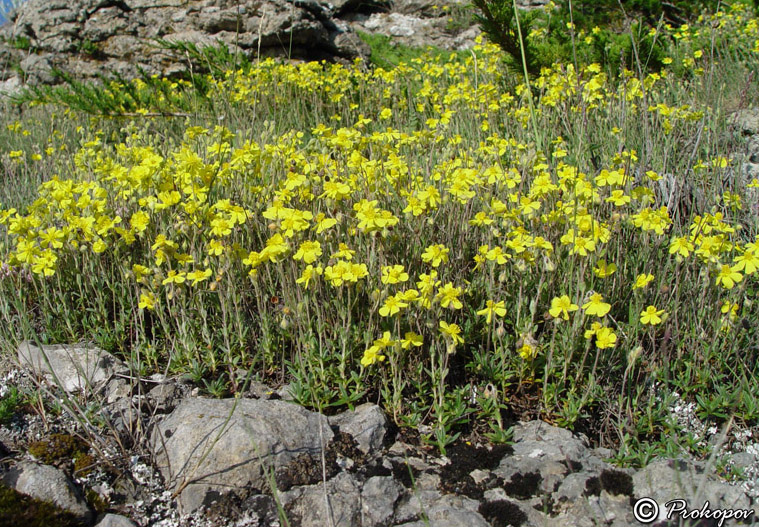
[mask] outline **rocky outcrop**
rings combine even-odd
[[[112,378],[100,392],[103,399],[102,418],[112,423],[115,409],[129,408],[140,427],[152,431],[149,440],[134,446],[133,451],[152,452],[152,456],[131,455],[116,479],[106,471],[91,473],[87,482],[53,466],[41,465],[19,452],[0,463],[0,480],[17,491],[53,502],[91,525],[95,519],[83,497],[83,488],[109,498],[109,515],[98,519],[101,525],[159,525],[170,527],[185,525],[283,525],[283,516],[292,526],[401,527],[499,527],[508,525],[524,527],[625,527],[639,524],[635,515],[648,514],[647,523],[667,519],[668,503],[679,499],[688,511],[738,511],[750,522],[757,513],[755,485],[732,485],[720,479],[708,464],[690,459],[654,459],[645,469],[619,468],[605,461],[613,455],[610,450],[592,447],[586,437],[536,420],[514,425],[511,445],[494,445],[460,442],[448,446],[445,457],[435,449],[394,431],[380,407],[369,403],[328,417],[280,399],[278,392],[259,384],[243,397],[219,400],[200,398],[179,380],[156,376],[136,381],[139,385],[109,403],[108,398],[124,378]],[[752,447],[733,458],[756,483],[757,450]],[[126,458],[115,451],[111,464]],[[106,377],[97,365],[91,375]]]
[[[0,28],[0,95],[16,93],[23,82],[53,84],[60,80],[53,72],[60,70],[80,80],[115,75],[128,79],[136,77],[142,72],[148,75],[170,76],[202,71],[204,64],[168,43],[188,43],[199,48],[222,45],[232,53],[252,59],[272,56],[311,60],[350,61],[358,57],[369,58],[370,49],[358,36],[358,32],[388,36],[393,42],[418,47],[432,46],[452,50],[470,50],[481,31],[473,19],[473,9],[465,0],[53,0],[29,0],[13,13],[9,22]],[[546,5],[547,0],[520,0],[518,4],[527,10]]]
[[[746,138],[745,160],[742,169],[742,174],[747,182],[751,182],[755,178],[759,178],[759,109],[755,108],[750,108],[736,112],[729,118],[735,131]]]
[[[90,391],[98,391],[117,373],[125,374],[128,370],[125,364],[110,354],[96,347],[80,345],[53,345],[40,347],[28,342],[23,342],[18,349],[17,357],[20,364],[30,368],[37,375],[47,377],[50,382],[62,388],[67,392]]]
[[[185,58],[157,45],[157,39],[173,42],[187,42],[201,46],[223,44],[233,53],[240,53],[250,58],[258,56],[281,56],[308,59],[351,59],[368,55],[369,49],[346,24],[335,17],[337,9],[330,4],[308,0],[30,0],[12,14],[10,22],[0,29],[0,37],[5,41],[0,48],[0,67],[6,70],[1,82],[14,75],[11,66],[19,67],[32,82],[54,83],[53,68],[61,69],[80,79],[108,73],[133,78],[142,70],[149,75],[170,75],[189,71],[190,65]],[[341,9],[349,8],[347,2]]]
[[[325,417],[284,401],[265,401],[246,399],[213,400],[196,398],[184,401],[156,428],[152,440],[158,467],[174,492],[180,495],[181,504],[185,510],[192,511],[224,492],[252,488],[261,492],[270,488],[274,472],[286,469],[291,462],[307,457],[310,465],[316,464],[333,433]]]
[[[46,502],[51,502],[61,509],[70,513],[85,522],[90,522],[94,516],[78,489],[74,485],[61,470],[49,465],[39,465],[32,462],[22,461],[3,474],[2,483],[21,493]]]

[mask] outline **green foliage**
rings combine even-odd
[[[549,57],[540,58],[538,50],[532,45],[526,42],[526,37],[530,32],[539,15],[538,11],[515,10],[511,2],[504,0],[473,0],[473,5],[478,11],[474,18],[480,25],[484,33],[506,53],[509,59],[509,65],[520,72],[523,58],[529,74],[538,74],[542,66],[549,64]],[[520,19],[517,25],[517,15]],[[522,36],[520,40],[520,30]]]
[[[50,436],[42,440],[31,443],[28,447],[28,452],[36,458],[46,464],[54,464],[67,463],[74,460],[74,471],[79,475],[85,475],[91,471],[96,464],[95,459],[87,453],[88,447],[86,443],[79,438],[69,434],[57,433]]]
[[[14,386],[10,386],[4,396],[0,400],[0,424],[7,423],[15,415],[19,408],[23,403],[23,396],[19,390]]]
[[[177,58],[188,61],[197,69],[194,73],[202,74],[209,73],[214,76],[222,76],[227,72],[250,66],[251,62],[246,55],[238,53],[231,53],[228,46],[219,40],[215,46],[206,46],[198,47],[195,43],[179,41],[169,41],[162,39],[156,39],[156,46],[168,52],[173,52]],[[191,77],[188,75],[183,78]]]
[[[101,52],[99,46],[93,42],[88,39],[83,39],[78,44],[78,51],[83,54],[92,57],[98,56]]]
[[[31,49],[31,42],[29,38],[24,36],[18,36],[9,40],[8,42],[10,46],[16,49],[26,51]]]
[[[547,12],[540,10],[517,10],[523,38],[520,43],[517,28],[514,3],[509,0],[473,0],[478,13],[475,17],[488,37],[508,54],[510,66],[520,65],[523,52],[529,74],[535,75],[543,68],[562,62],[586,64],[599,63],[610,73],[617,74],[624,68],[639,65],[650,71],[658,71],[662,66],[665,43],[655,35],[662,22],[677,25],[691,21],[703,11],[714,12],[719,2],[714,0],[662,2],[657,0],[625,0],[620,3],[616,0],[574,0],[557,0],[555,9]]]
[[[47,527],[51,526],[66,527],[81,527],[85,525],[71,513],[64,511],[53,504],[36,499],[20,493],[0,483],[0,525],[22,525],[26,527]]]
[[[429,46],[426,48],[421,48],[409,46],[395,42],[389,36],[378,34],[371,34],[358,31],[359,38],[371,47],[369,62],[378,67],[386,69],[391,69],[402,63],[410,63],[413,59],[418,59],[424,56],[430,56],[446,60],[455,56],[465,56],[464,52],[449,51]]]

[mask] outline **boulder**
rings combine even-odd
[[[634,495],[635,499],[650,498],[657,501],[661,511],[665,509],[664,505],[671,500],[679,499],[686,500],[691,508],[700,508],[708,500],[711,509],[751,509],[750,500],[740,488],[719,480],[694,463],[683,460],[665,460],[654,461],[633,475]]]
[[[111,514],[107,514],[97,523],[95,527],[136,527],[136,524],[129,519],[123,516],[116,514]]]
[[[362,527],[379,527],[388,524],[393,515],[395,504],[403,491],[403,487],[391,477],[387,476],[376,476],[369,479],[364,483],[361,494],[361,523]]]
[[[294,524],[304,527],[318,527],[329,525],[336,527],[352,527],[360,524],[361,510],[360,487],[350,474],[343,472],[332,479],[319,484],[299,487],[294,488],[281,494],[280,498],[290,520]]]
[[[220,400],[196,398],[183,400],[155,429],[151,440],[159,470],[172,490],[180,494],[180,503],[185,511],[193,511],[216,498],[223,493],[240,489],[264,491],[271,491],[273,473],[306,454],[318,461],[333,435],[326,417],[285,401],[275,400],[228,399]]]
[[[30,368],[36,375],[44,375],[67,392],[73,392],[87,390],[98,390],[117,373],[126,373],[128,369],[125,364],[109,353],[94,346],[82,345],[44,345],[39,347],[27,341],[20,344],[17,353],[17,357],[20,364]]]
[[[89,523],[94,517],[92,512],[76,487],[61,470],[49,465],[40,465],[32,462],[22,461],[17,464],[2,476],[3,483],[19,492],[40,500],[52,503],[65,511],[72,513],[84,522]]]
[[[338,427],[341,432],[349,433],[357,442],[359,449],[365,454],[377,452],[382,446],[386,436],[388,423],[384,413],[378,405],[366,403],[351,411],[347,411],[329,418],[330,424]]]
[[[138,77],[140,68],[149,74],[168,75],[190,70],[184,53],[170,51],[160,45],[159,40],[188,42],[202,47],[220,45],[254,59],[257,55],[350,61],[358,57],[368,57],[369,49],[347,25],[335,17],[335,8],[314,0],[219,0],[213,3],[202,0],[132,0],[117,2],[98,0],[73,0],[65,2],[51,2],[47,0],[29,0],[16,10],[10,22],[0,28],[0,56],[9,55],[11,59],[5,63],[18,65],[29,82],[51,84],[58,80],[50,71],[57,69],[85,79],[117,72],[126,78]],[[12,44],[21,40],[28,41],[28,49],[16,49]]]

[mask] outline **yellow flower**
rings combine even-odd
[[[600,349],[604,349],[614,347],[618,338],[611,328],[605,327],[601,327],[596,330],[596,347]]]
[[[170,270],[166,278],[162,281],[162,285],[165,285],[173,283],[177,284],[181,284],[185,281],[186,277],[186,273],[184,271],[178,272],[174,270]]]
[[[380,350],[377,346],[373,346],[365,350],[363,357],[360,362],[363,367],[367,367],[377,362],[381,362],[385,360],[385,355],[379,354]]]
[[[464,339],[460,336],[461,330],[460,326],[454,323],[449,324],[444,321],[440,321],[439,324],[440,330],[443,335],[451,339],[452,343],[455,345],[464,343]]]
[[[506,310],[504,301],[495,302],[492,300],[486,300],[486,306],[484,309],[477,311],[478,315],[486,315],[486,323],[490,324],[493,316],[502,317],[506,315]]]
[[[427,263],[430,263],[434,267],[439,267],[441,263],[445,263],[448,261],[449,249],[440,243],[435,245],[431,245],[427,247],[422,255],[422,260]]]
[[[607,303],[603,302],[603,297],[598,293],[593,293],[587,303],[584,303],[582,307],[588,315],[594,315],[599,317],[603,317],[610,311],[611,305]]]
[[[594,274],[600,278],[605,278],[613,274],[617,270],[617,266],[613,263],[607,264],[606,260],[602,259],[598,261],[597,266],[594,270]]]
[[[694,244],[686,237],[680,237],[672,240],[669,247],[669,254],[676,254],[680,258],[684,258],[688,257],[690,253],[694,250]]]
[[[637,276],[635,282],[632,287],[632,289],[640,289],[645,287],[654,279],[654,275],[650,274],[642,273]]]
[[[151,292],[146,293],[141,293],[138,306],[139,309],[144,309],[153,310],[155,302],[155,295]]]
[[[101,239],[98,239],[93,243],[92,248],[93,252],[97,254],[103,253],[107,248],[107,244]]]
[[[141,232],[145,231],[148,225],[150,220],[148,214],[142,211],[139,211],[134,213],[130,219],[130,225],[132,229],[136,232]]]
[[[716,284],[721,285],[726,289],[732,289],[736,283],[741,282],[743,277],[737,270],[737,265],[732,267],[728,265],[722,265],[720,270],[716,279]]]
[[[423,345],[423,337],[413,332],[406,332],[403,339],[401,341],[401,345],[403,349],[408,349],[412,347],[419,347]]]
[[[640,320],[642,324],[647,325],[657,325],[662,322],[662,315],[665,313],[664,310],[657,310],[655,306],[649,305],[645,310],[641,312],[640,316]]]
[[[458,309],[462,308],[463,304],[458,298],[458,297],[462,292],[461,288],[454,287],[452,283],[449,282],[439,289],[436,298],[441,304],[442,308],[448,308],[449,306],[453,309]]]
[[[567,295],[563,295],[560,297],[554,297],[551,302],[551,308],[549,309],[549,313],[552,317],[557,318],[561,317],[565,320],[569,320],[569,312],[573,312],[579,309],[578,305],[574,304]]]
[[[292,256],[296,260],[303,260],[305,263],[310,264],[316,261],[322,254],[321,246],[318,241],[304,241],[300,246],[297,252]]]
[[[42,274],[47,277],[53,275],[55,271],[55,264],[57,260],[57,256],[49,249],[44,251],[36,258],[32,268],[33,273],[38,274]]]
[[[308,265],[302,272],[300,278],[296,279],[296,283],[301,284],[306,288],[308,288],[310,281],[317,276],[322,274],[322,270],[321,266],[314,268],[313,265]]]
[[[724,301],[720,309],[722,314],[729,314],[729,320],[733,321],[737,320],[738,316],[738,311],[739,307],[737,303],[733,303],[729,301]]]
[[[737,271],[744,271],[745,275],[750,275],[756,272],[759,267],[759,256],[756,252],[748,250],[734,259],[735,265],[732,267]]]
[[[316,232],[319,234],[332,227],[337,224],[337,220],[333,218],[328,218],[322,213],[318,213],[315,219]]]
[[[396,295],[388,297],[385,301],[384,304],[379,310],[380,316],[385,317],[391,316],[396,314],[400,312],[404,308],[408,307],[407,303],[403,302],[402,298],[400,298]]]
[[[401,282],[405,282],[409,279],[409,275],[405,271],[403,265],[394,265],[392,266],[383,266],[381,272],[382,270],[382,275],[381,279],[382,283],[387,284],[395,284]]]
[[[393,346],[397,342],[391,339],[391,335],[389,331],[384,331],[382,338],[375,340],[372,346],[364,352],[364,356],[361,360],[361,366],[366,367],[376,362],[385,360],[385,356],[379,353],[384,349]]]
[[[517,350],[519,354],[523,360],[532,360],[537,356],[538,348],[526,339],[524,339],[523,343]]]
[[[193,280],[191,286],[194,286],[201,282],[206,280],[210,277],[212,273],[211,269],[205,269],[204,271],[196,270],[187,274],[187,279]]]
[[[348,261],[352,260],[352,259],[355,254],[355,250],[349,249],[347,245],[343,243],[339,243],[338,252],[334,253],[331,258],[340,258],[344,259]]]
[[[221,241],[216,239],[212,239],[209,243],[207,249],[207,253],[212,256],[220,256],[224,250],[224,246]]]
[[[136,280],[139,281],[144,277],[148,275],[150,271],[147,267],[137,264],[133,264],[132,268],[132,272],[133,272]]]

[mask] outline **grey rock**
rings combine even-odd
[[[136,55],[143,52],[144,46],[138,38],[130,35],[115,35],[110,37],[100,44],[100,49],[106,56],[113,57],[121,57],[126,59],[130,59]]]
[[[554,426],[539,420],[534,420],[524,423],[519,423],[514,426],[512,437],[514,442],[518,443],[526,441],[565,441],[574,439],[575,437],[571,431]]]
[[[50,62],[47,58],[37,55],[29,55],[19,63],[19,66],[28,78],[35,81],[47,84],[52,84],[56,82],[56,80],[52,72],[52,66]]]
[[[308,454],[318,458],[322,451],[322,444],[326,445],[333,437],[327,418],[290,403],[277,400],[269,401],[242,399],[217,400],[196,398],[185,400],[154,429],[151,442],[156,453],[156,463],[164,478],[174,491],[181,488],[180,503],[185,511],[193,511],[220,493],[242,488],[269,489],[268,471],[285,467],[299,455]]]
[[[387,0],[328,0],[336,14],[340,15],[349,11],[353,11],[359,8],[365,11],[380,11],[389,9],[392,3],[391,1]]]
[[[554,494],[554,501],[559,504],[568,502],[572,503],[582,499],[587,496],[592,492],[590,488],[592,484],[589,485],[589,480],[593,479],[593,475],[589,473],[573,473],[568,475],[561,483],[558,489]]]
[[[576,500],[570,503],[557,515],[546,519],[544,525],[552,527],[565,527],[569,526],[586,527],[591,527],[599,525],[606,525],[614,527],[626,527],[637,524],[634,519],[628,497],[622,496],[613,496],[604,491],[598,496],[590,496],[584,499]]]
[[[490,525],[478,512],[435,505],[427,511],[425,515],[428,519],[403,524],[398,527],[490,527]]]
[[[394,512],[395,504],[403,491],[403,487],[391,477],[376,476],[369,479],[364,483],[361,494],[361,523],[362,527],[379,527],[388,524]]]
[[[327,525],[333,525],[337,527],[352,527],[360,524],[361,511],[360,502],[361,495],[359,486],[349,474],[342,472],[335,477],[325,483],[294,488],[279,495],[280,499],[292,522],[303,527],[321,527]]]
[[[167,75],[188,71],[187,58],[182,53],[163,49],[155,43],[155,39],[190,42],[200,47],[221,44],[252,58],[260,51],[262,55],[308,59],[351,60],[357,57],[368,57],[369,49],[357,36],[349,25],[334,17],[335,11],[326,3],[313,0],[218,0],[211,2],[204,0],[131,0],[127,2],[105,2],[101,0],[69,0],[65,5],[44,0],[30,0],[21,6],[13,23],[0,27],[0,56],[11,55],[14,62],[23,62],[21,68],[30,82],[52,84],[57,80],[48,73],[53,67],[86,79],[113,73],[112,66],[119,65],[118,73],[130,78],[137,76],[140,68],[151,74]],[[36,54],[28,56],[6,43],[18,37],[27,38]],[[84,55],[93,44],[95,49]]]
[[[501,519],[512,520],[514,525],[520,524],[522,520],[521,527],[545,527],[548,521],[547,515],[540,511],[545,510],[541,504],[527,500],[516,500],[508,497],[503,489],[499,488],[494,488],[485,492],[483,497],[486,504],[497,505],[499,509],[508,511],[509,516]],[[565,523],[564,527],[568,527]]]
[[[78,490],[62,471],[49,465],[40,465],[30,462],[22,461],[2,476],[3,482],[19,492],[40,500],[50,502],[62,509],[75,515],[82,520],[88,523],[93,519],[93,514]]]
[[[376,405],[367,403],[359,406],[353,411],[347,411],[329,418],[330,424],[338,427],[341,432],[347,433],[356,439],[359,449],[365,454],[376,452],[382,447],[387,431],[388,421],[383,411]]]
[[[95,527],[136,527],[136,524],[129,519],[123,516],[116,514],[111,514],[109,513],[104,516],[101,521],[97,523]]]
[[[743,452],[739,452],[732,454],[729,458],[733,465],[738,468],[744,470],[756,464],[759,460],[759,456],[751,452],[745,451]]]
[[[105,390],[106,402],[109,404],[113,404],[119,401],[130,398],[132,394],[133,386],[127,379],[121,378],[112,378],[107,384]]]
[[[19,345],[17,355],[19,363],[30,368],[37,374],[45,374],[54,382],[67,392],[72,392],[90,389],[99,389],[116,373],[125,373],[128,369],[122,362],[109,353],[96,347],[80,345],[55,345],[38,347],[28,342],[24,342]]]
[[[541,440],[537,441],[529,440],[515,443],[513,450],[513,456],[519,458],[525,458],[559,462],[578,461],[578,462],[587,456],[589,452],[584,442],[576,438],[572,438],[564,440]]]
[[[155,385],[147,394],[147,398],[154,411],[161,413],[165,413],[171,411],[175,406],[179,397],[182,395],[182,390],[178,387],[176,383],[170,382]]]
[[[0,82],[0,100],[4,97],[12,97],[17,95],[21,93],[22,88],[22,84],[21,80],[17,75],[13,75],[7,79]]]
[[[658,460],[650,464],[633,475],[634,495],[636,499],[647,497],[654,499],[662,506],[667,502],[674,499],[686,499],[690,505],[699,508],[705,501],[709,501],[711,508],[730,508],[748,509],[750,505],[750,500],[740,488],[718,480],[713,476],[698,469],[694,464],[681,460]]]
[[[284,385],[276,392],[279,397],[283,400],[288,401],[294,401],[293,389],[292,385],[288,383]]]
[[[116,33],[122,33],[135,31],[131,26],[123,11],[116,7],[111,7],[100,9],[85,21],[81,34],[81,38],[93,42],[98,42],[105,39]]]
[[[759,135],[759,108],[749,108],[734,113],[731,117],[735,127],[742,133],[746,135]]]
[[[400,501],[397,508],[395,518],[396,522],[406,522],[413,521],[425,514],[433,520],[431,513],[433,510],[438,511],[438,517],[449,516],[458,516],[449,512],[452,511],[459,511],[463,513],[476,513],[479,507],[479,502],[464,496],[444,494],[436,490],[422,490],[416,489]]]
[[[392,2],[389,10],[376,10],[367,14],[367,10],[350,11],[340,14],[341,19],[348,21],[354,30],[393,37],[393,42],[416,47],[425,47],[430,45],[447,49],[471,49],[475,44],[474,40],[481,31],[475,22],[467,18],[468,10],[462,9],[464,2],[457,0],[430,1],[426,0],[400,0]]]
[[[272,388],[265,384],[257,381],[252,381],[248,384],[246,395],[259,399],[270,399],[273,397],[280,397]]]

